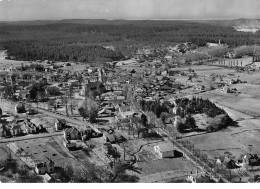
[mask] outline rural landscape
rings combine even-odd
[[[0,182],[5,183],[256,183],[260,182],[260,23],[259,19],[241,19],[223,20],[137,20],[75,19],[23,21],[0,21]]]

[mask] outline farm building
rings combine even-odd
[[[157,154],[160,159],[171,157],[174,157],[174,151],[175,149],[173,144],[169,142],[167,143],[162,143],[155,146],[154,145],[154,150],[156,154]]]

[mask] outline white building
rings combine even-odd
[[[170,142],[166,143],[162,143],[155,146],[154,145],[154,150],[156,154],[157,154],[160,159],[171,157],[174,157],[174,149],[175,151],[174,145]]]

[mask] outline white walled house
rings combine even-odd
[[[172,157],[174,157],[174,151],[175,149],[173,144],[169,142],[167,143],[162,143],[155,146],[154,145],[154,150],[157,155],[160,159]]]

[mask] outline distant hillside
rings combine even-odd
[[[241,19],[227,20],[213,20],[201,21],[197,21],[200,22],[205,23],[209,23],[221,26],[228,27],[249,27],[253,28],[256,27],[260,27],[260,19],[249,19],[239,18]]]
[[[176,45],[176,43],[191,42],[198,46],[205,46],[207,42],[216,43],[220,40],[231,47],[235,47],[243,45],[260,44],[260,32],[250,33],[238,31],[234,30],[233,26],[252,23],[257,24],[258,20],[250,22],[245,19],[229,20],[212,20],[208,21],[192,20],[112,20],[73,19],[68,20],[39,21],[5,22],[0,22],[0,49],[7,50],[9,56],[21,60],[32,60],[45,59],[66,61],[70,60],[77,61],[99,61],[101,57],[102,61],[115,60],[130,56],[134,53],[139,46],[148,45],[156,46],[161,45]],[[103,46],[113,46],[114,51],[104,49]]]

